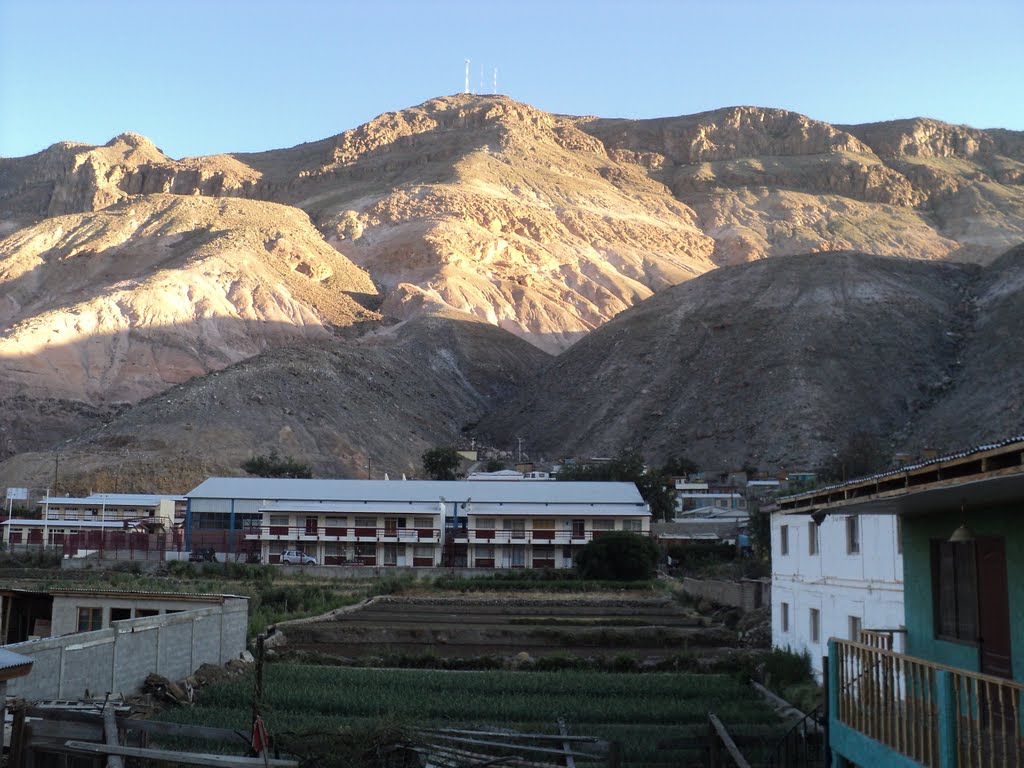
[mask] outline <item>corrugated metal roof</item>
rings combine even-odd
[[[131,506],[157,506],[162,499],[169,499],[175,501],[185,501],[185,496],[148,494],[92,494],[87,497],[45,497],[41,503],[52,505],[64,505],[68,504],[85,505]]]
[[[69,596],[78,595],[100,595],[129,598],[134,597],[145,599],[193,599],[204,602],[222,602],[226,598],[236,598],[249,599],[247,595],[178,592],[162,592],[131,590],[111,589],[65,588],[53,588],[48,591],[52,595],[65,595]]]
[[[1016,435],[996,442],[983,444],[956,452],[866,476],[856,478],[779,498],[779,502],[839,489],[866,482],[909,473],[928,466],[953,460],[966,458],[972,455],[1024,442],[1024,435]]]
[[[76,528],[123,528],[126,520],[115,520],[105,521],[93,520],[27,519],[10,519],[0,523],[1,526],[24,527]]]
[[[188,498],[255,499],[268,501],[329,501],[430,502],[435,504],[442,498],[449,502],[469,500],[500,503],[599,504],[645,504],[634,483],[622,482],[512,482],[474,481],[287,479],[234,477],[236,478],[209,478],[187,494]]]
[[[646,505],[615,503],[543,503],[492,502],[473,497],[468,506],[464,507],[462,502],[458,502],[458,517],[470,515],[493,517],[518,516],[561,517],[565,516],[586,517],[621,516],[651,516]],[[402,502],[400,507],[394,502],[364,502],[352,501],[315,503],[307,502],[271,502],[260,505],[259,511],[273,514],[287,512],[350,515],[421,515],[440,516],[439,502]],[[452,503],[446,505],[446,516],[452,516]]]
[[[28,674],[33,663],[33,658],[0,648],[0,680],[6,680]]]

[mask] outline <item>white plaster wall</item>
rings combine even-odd
[[[820,681],[822,670],[822,658],[827,652],[827,642],[830,637],[850,639],[850,616],[860,617],[862,629],[899,629],[905,624],[904,610],[902,554],[898,551],[896,517],[860,515],[860,553],[847,553],[846,516],[828,516],[818,528],[818,555],[809,554],[810,516],[775,514],[772,520],[772,636],[773,646],[809,652],[814,670]],[[820,627],[818,642],[812,642],[810,611],[813,607],[819,611]],[[788,526],[789,554],[782,555],[781,526]],[[782,625],[782,603],[789,604],[789,628],[784,632]],[[903,651],[903,635],[896,634],[894,649]]]

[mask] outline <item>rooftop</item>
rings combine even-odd
[[[973,504],[999,504],[1024,497],[1024,434],[868,476],[780,498],[773,509],[788,514],[813,514],[817,512],[846,512],[858,514],[901,514],[910,515],[959,509],[966,500]]]
[[[404,503],[429,502],[436,507],[440,501],[451,502],[544,504],[629,505],[645,507],[645,503],[634,483],[624,482],[548,482],[544,483],[477,481],[288,479],[234,477],[230,478],[210,478],[188,493],[188,498],[255,499],[267,503],[275,501],[376,502]]]

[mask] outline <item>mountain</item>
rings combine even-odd
[[[427,449],[450,441],[544,366],[549,356],[513,335],[469,316],[450,315],[419,318],[368,332],[358,340],[305,340],[273,347],[222,370],[179,384],[50,450],[26,451],[0,465],[0,475],[41,487],[53,482],[56,462],[61,491],[85,492],[89,490],[182,492],[212,475],[237,475],[244,460],[276,450],[309,464],[317,476],[380,477],[387,471],[393,479],[420,472],[420,455]]]
[[[915,119],[867,125],[835,126],[782,110],[738,106],[690,116],[640,120],[554,115],[504,97],[459,94],[388,114],[325,140],[258,153],[172,159],[142,135],[122,134],[101,147],[64,141],[28,158],[0,158],[0,458],[97,445],[98,429],[121,425],[147,435],[146,417],[187,443],[188,407],[160,422],[160,399],[231,369],[238,387],[250,387],[305,357],[332,356],[320,366],[345,369],[344,354],[385,355],[380,364],[405,383],[395,391],[395,412],[418,412],[417,368],[394,367],[383,349],[399,348],[423,367],[436,340],[421,333],[416,356],[384,328],[461,317],[446,333],[470,349],[488,326],[488,345],[520,361],[500,392],[511,393],[539,369],[576,360],[576,348],[654,300],[705,284],[724,268],[751,263],[752,273],[797,276],[775,257],[812,258],[825,283],[798,299],[808,315],[828,317],[837,285],[873,280],[878,269],[914,270],[907,260],[934,262],[922,285],[904,286],[924,303],[889,318],[931,337],[933,304],[956,314],[955,334],[984,336],[1014,310],[1000,291],[1018,272],[1001,254],[1024,241],[1024,134]],[[936,341],[911,354],[922,374],[900,407],[893,392],[881,393],[876,426],[918,441],[950,434],[957,410],[938,408],[938,395],[981,398],[983,389],[961,372],[999,364],[982,354],[951,361],[948,344]],[[447,404],[430,415],[445,427],[422,427],[405,447],[372,446],[396,466],[414,466],[425,442],[457,439],[463,426],[496,409],[490,429],[508,440],[516,422],[495,389],[482,405],[455,375],[429,398]],[[335,421],[325,401],[322,418],[341,433],[333,447],[320,436],[288,445],[323,471],[357,472],[373,414]],[[611,431],[588,427],[591,415],[561,416],[535,391],[520,396],[566,428],[558,440],[536,424],[537,446],[599,453],[627,431],[611,429],[633,407],[621,402],[605,413]],[[189,458],[197,466],[230,466],[243,451],[273,444],[273,412],[257,402],[245,405],[245,434],[217,449],[207,434]],[[760,444],[747,452],[766,461],[825,451],[848,419],[836,415],[784,451]],[[714,423],[693,432],[711,456],[732,456],[751,429],[774,420],[752,411],[727,441]],[[702,414],[723,380],[742,378],[746,357],[732,357],[714,352],[715,379],[687,393],[690,409]],[[623,379],[644,382],[650,365],[648,343],[621,339]],[[750,340],[760,333],[742,286],[723,288],[733,305],[715,311],[743,320]],[[843,386],[871,391],[876,379],[822,380],[814,399],[845,401]],[[633,416],[622,421],[661,452],[674,440]],[[779,395],[780,421],[800,419],[799,398]],[[836,358],[828,337],[817,338],[808,357]],[[660,385],[633,393],[637,402],[675,392]],[[576,403],[565,382],[555,382],[568,414]],[[741,338],[729,345],[740,355],[761,354]],[[152,467],[174,444],[157,437]],[[550,365],[539,351],[562,355]],[[0,478],[17,476],[5,463]]]
[[[987,267],[885,258],[855,253],[812,254],[723,268],[660,293],[616,318],[552,361],[526,388],[479,423],[479,431],[500,444],[521,435],[532,453],[551,456],[610,455],[635,447],[656,464],[673,455],[687,455],[705,466],[735,468],[746,464],[763,468],[817,466],[858,432],[870,433],[891,450],[920,450],[929,445],[951,450],[1024,430],[1024,356],[1020,355],[1024,309],[1024,252],[1020,248]]]

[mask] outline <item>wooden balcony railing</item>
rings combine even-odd
[[[940,665],[903,655],[875,645],[832,639],[829,645],[829,683],[832,717],[839,723],[925,766],[956,766],[960,768],[1022,768],[1024,764],[1024,743],[1021,725],[1021,696],[1024,684]],[[879,639],[868,635],[866,639],[875,642]]]
[[[514,530],[488,529],[461,528],[451,531],[454,540],[461,542],[493,544],[520,544],[537,543],[547,545],[563,544],[583,544],[592,540],[595,535],[600,535],[601,531],[588,531],[580,532],[576,531],[543,529],[531,530]]]

